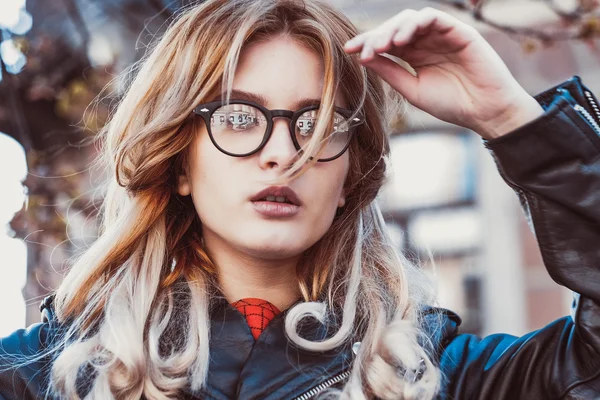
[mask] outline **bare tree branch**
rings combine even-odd
[[[474,19],[506,33],[512,36],[524,37],[536,39],[545,43],[568,40],[592,40],[600,37],[600,8],[598,4],[595,0],[578,0],[577,6],[572,10],[566,11],[559,8],[556,4],[554,0],[544,0],[544,4],[556,15],[558,20],[563,22],[563,26],[550,31],[541,28],[527,27],[518,27],[493,21],[486,17],[483,12],[485,5],[489,5],[491,1],[485,0],[434,0],[439,3],[449,5],[456,9],[470,13]]]
[[[69,16],[81,37],[82,41],[82,47],[87,50],[90,40],[90,34],[87,26],[79,10],[75,0],[62,0],[63,3],[68,16]]]

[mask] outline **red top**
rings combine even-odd
[[[246,319],[252,334],[255,340],[259,337],[269,323],[276,315],[280,313],[279,309],[275,306],[267,301],[256,298],[245,298],[232,303],[232,304]]]

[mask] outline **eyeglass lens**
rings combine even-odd
[[[210,127],[213,138],[222,149],[233,154],[241,155],[250,153],[258,148],[262,142],[268,127],[267,118],[261,110],[251,105],[231,103],[220,107],[211,116]],[[332,131],[323,141],[318,148],[320,160],[337,156],[344,150],[350,139],[350,129],[346,118],[335,111]],[[318,109],[306,111],[298,117],[295,123],[295,137],[301,149],[306,149],[311,142],[318,117]]]

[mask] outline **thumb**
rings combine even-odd
[[[386,57],[376,54],[369,60],[362,61],[362,64],[376,73],[394,89],[400,93],[405,98],[412,103],[416,98],[419,80],[420,79],[396,62]]]

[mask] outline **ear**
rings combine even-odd
[[[340,208],[344,207],[346,201],[345,198],[345,193],[346,189],[344,188],[343,188],[339,199],[338,202],[338,206],[336,207]]]
[[[182,196],[186,196],[191,194],[191,185],[187,175],[183,174],[178,176],[177,189],[178,194]]]

